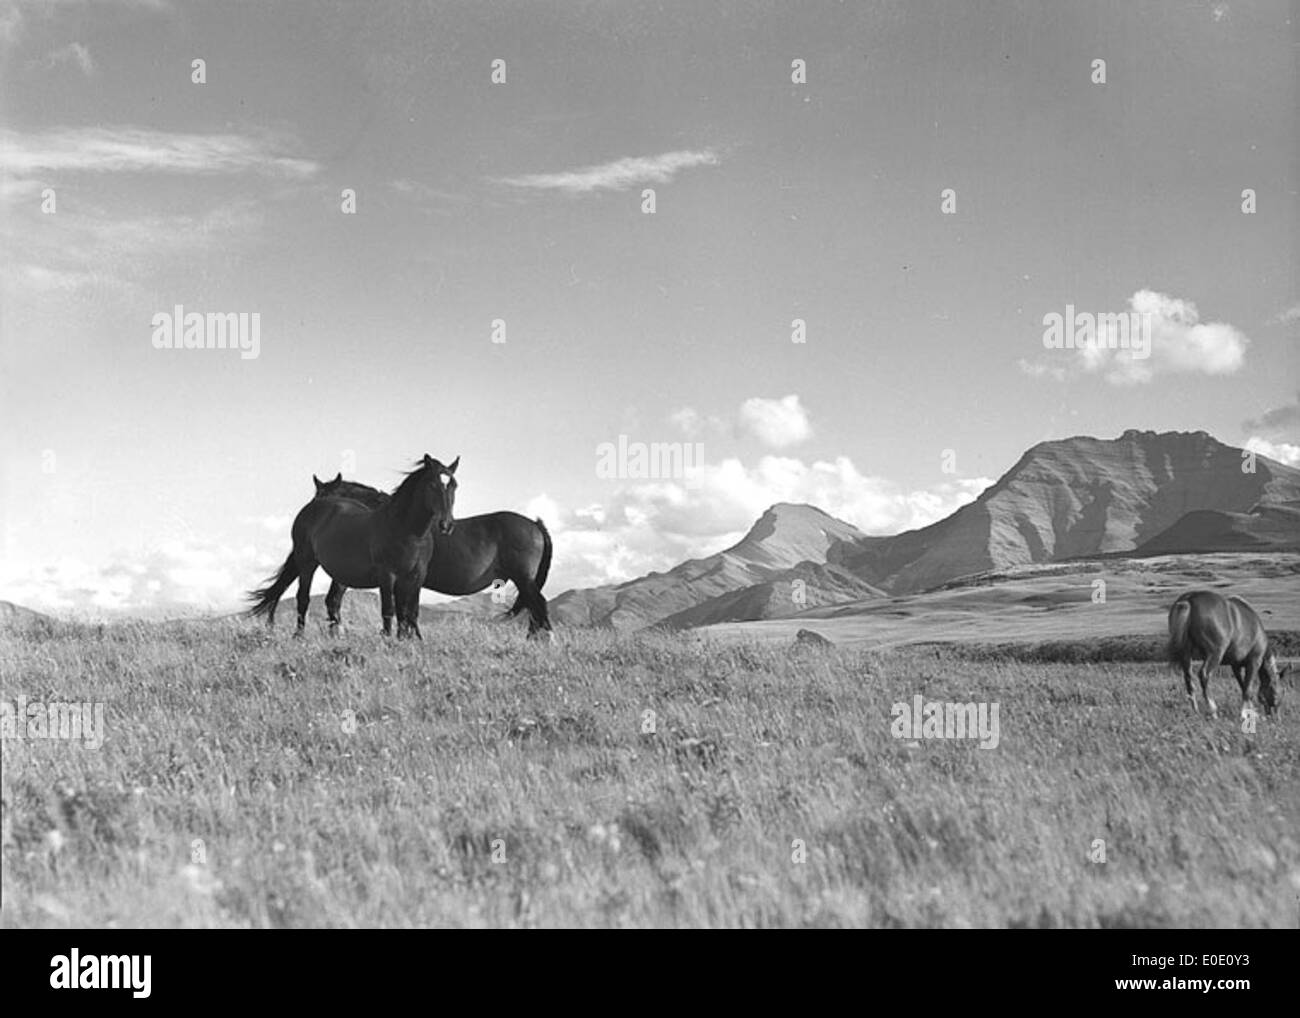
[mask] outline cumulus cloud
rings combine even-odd
[[[601,190],[621,191],[649,183],[658,184],[669,183],[681,170],[703,166],[717,166],[720,160],[712,150],[690,151],[682,150],[644,157],[627,157],[610,162],[566,171],[501,178],[496,178],[495,182],[518,188],[537,190],[556,190],[575,195]]]
[[[771,448],[782,449],[804,441],[811,436],[812,430],[806,410],[801,406],[798,396],[792,394],[780,399],[750,398],[740,406],[738,421],[741,431],[752,435]]]
[[[1133,293],[1128,302],[1129,309],[1150,323],[1151,346],[1148,357],[1136,357],[1133,349],[1112,348],[1109,336],[1098,335],[1098,342],[1078,352],[1086,371],[1104,373],[1107,380],[1116,384],[1136,384],[1148,382],[1161,373],[1198,373],[1216,376],[1234,373],[1243,365],[1249,339],[1232,325],[1222,322],[1203,322],[1194,302],[1145,289]]]
[[[1242,428],[1251,434],[1244,444],[1246,448],[1290,466],[1300,466],[1300,392],[1293,402],[1269,409],[1258,417],[1245,421]]]
[[[281,563],[262,559],[252,546],[228,547],[195,538],[170,539],[137,555],[116,557],[101,563],[90,563],[72,556],[30,568],[0,568],[0,586],[6,599],[38,610],[61,612],[81,616],[210,610],[232,610],[241,605],[244,590]]]
[[[1287,465],[1300,468],[1300,445],[1283,442],[1274,442],[1253,435],[1245,442],[1244,447],[1261,455]]]
[[[749,467],[734,457],[702,466],[688,480],[635,483],[621,489],[605,502],[567,512],[562,505],[545,518],[555,540],[554,590],[625,581],[652,571],[670,569],[683,560],[713,554],[738,541],[767,507],[778,502],[809,503],[870,533],[893,533],[934,523],[973,499],[993,481],[986,478],[947,481],[928,489],[910,491],[884,479],[862,474],[847,456],[808,463],[796,458],[768,455]]]

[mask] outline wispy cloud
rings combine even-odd
[[[1018,362],[1018,366],[1021,372],[1033,378],[1050,377],[1057,381],[1063,381],[1066,373],[1063,367],[1049,365],[1039,362],[1031,362],[1021,357]]]
[[[43,216],[31,209],[0,219],[0,242],[11,256],[0,263],[0,290],[11,311],[34,306],[76,315],[79,305],[69,296],[99,308],[140,296],[144,284],[180,257],[220,251],[231,254],[255,240],[264,226],[264,216],[252,199],[243,199],[194,213],[126,215],[88,207],[78,216]]]
[[[1297,393],[1296,400],[1291,403],[1270,409],[1258,417],[1246,421],[1243,426],[1250,431],[1255,431],[1274,436],[1285,435],[1300,438],[1300,393]]]
[[[57,17],[61,11],[96,10],[119,12],[123,10],[136,10],[154,12],[162,12],[170,9],[169,0],[0,0],[0,45],[16,44],[25,33],[29,17],[34,16],[40,19],[47,20]]]
[[[423,212],[441,215],[452,215],[464,209],[471,200],[470,195],[463,193],[444,189],[406,178],[399,178],[389,182],[388,187],[389,191],[398,196],[398,200]]]
[[[255,138],[234,134],[174,134],[132,126],[65,128],[30,134],[0,130],[0,168],[20,177],[43,172],[230,174],[249,172],[298,179],[313,177],[320,168],[316,162],[282,154],[284,143],[272,138]]]
[[[1282,325],[1300,322],[1300,304],[1297,304],[1283,310],[1269,319],[1265,324],[1272,325]]]
[[[96,66],[88,48],[80,42],[72,42],[47,54],[43,61],[46,67],[52,67],[68,63],[75,63],[86,77],[91,77],[95,74]]]
[[[691,151],[683,150],[665,153],[655,156],[627,157],[610,162],[567,171],[502,178],[496,178],[493,182],[519,188],[538,190],[556,190],[576,195],[601,190],[619,191],[650,183],[661,184],[668,183],[682,170],[703,166],[718,166],[720,160],[712,150]]]

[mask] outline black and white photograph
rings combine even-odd
[[[0,716],[3,816],[1,928],[34,933],[233,930],[957,930],[1241,931],[1300,928],[1300,7],[1285,0],[371,0],[0,0]],[[1246,1001],[1267,973],[1241,940],[1215,934],[1195,956],[1152,945],[1092,974],[1116,997],[1163,989]],[[29,977],[47,988],[149,996],[149,968],[71,937]]]

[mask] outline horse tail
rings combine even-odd
[[[1169,619],[1169,638],[1167,646],[1167,656],[1170,664],[1178,664],[1182,662],[1189,648],[1190,601],[1181,598],[1170,608]]]
[[[283,565],[273,579],[262,587],[249,592],[248,599],[255,603],[244,613],[250,617],[265,616],[271,614],[283,594],[294,581],[298,579],[298,569],[293,552],[291,550]]]
[[[540,593],[548,577],[552,560],[553,544],[548,531],[542,520],[538,518],[535,522],[542,533],[544,543],[542,555],[535,578],[535,585]]]

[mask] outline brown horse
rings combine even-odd
[[[552,540],[542,520],[532,521],[515,512],[504,511],[458,519],[454,532],[438,542],[424,580],[424,588],[444,594],[465,595],[480,592],[496,581],[513,581],[519,593],[505,617],[513,618],[526,608],[530,617],[529,636],[537,636],[551,630],[547,602],[541,591],[549,572],[552,555]],[[343,480],[340,474],[326,483],[313,476],[318,499],[343,499],[374,508],[383,505],[389,496],[364,484]],[[332,628],[341,622],[341,602],[347,586],[336,577],[325,600]]]
[[[389,636],[395,606],[398,618],[398,636],[412,635],[419,639],[419,595],[434,547],[434,529],[444,536],[454,532],[455,473],[460,457],[447,467],[427,455],[383,503],[372,508],[358,501],[339,498],[315,499],[300,511],[292,526],[293,550],[276,576],[249,596],[255,602],[248,614],[267,616],[271,624],[280,595],[297,579],[298,635],[304,630],[313,574],[319,565],[337,582],[350,586],[380,589],[384,634]]]
[[[1290,666],[1279,667],[1261,620],[1253,608],[1239,596],[1226,598],[1215,592],[1202,590],[1182,594],[1169,609],[1169,660],[1182,668],[1186,691],[1194,710],[1200,711],[1192,682],[1191,662],[1195,656],[1204,659],[1198,673],[1202,694],[1211,716],[1217,715],[1217,708],[1208,691],[1209,682],[1220,663],[1228,663],[1241,689],[1243,716],[1254,709],[1254,689],[1257,678],[1260,699],[1269,715],[1277,709],[1281,698],[1281,680]]]

